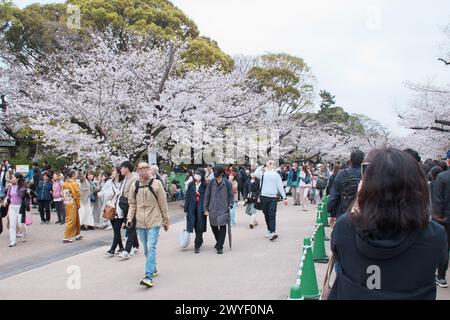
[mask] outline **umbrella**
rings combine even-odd
[[[232,239],[231,226],[231,222],[230,211],[228,211],[228,236],[230,251],[232,248]]]

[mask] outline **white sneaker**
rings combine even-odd
[[[130,255],[133,256],[137,255],[139,253],[137,248],[134,248],[134,246],[131,250]]]
[[[123,260],[126,260],[130,258],[130,254],[128,252],[124,251],[122,252],[117,256],[119,257]]]
[[[17,233],[16,236],[18,238],[23,238],[24,236],[24,234],[22,233]]]
[[[273,234],[269,231],[267,231],[265,236],[266,238],[270,238],[272,235]]]
[[[16,243],[15,242],[11,242],[9,245],[9,247],[15,247],[16,245]]]
[[[278,237],[278,235],[274,233],[271,233],[271,236],[269,238],[270,241],[276,240]]]
[[[26,242],[27,240],[27,238],[25,234],[22,239],[22,242]]]
[[[112,226],[106,226],[108,227],[104,228],[105,231],[113,230]]]

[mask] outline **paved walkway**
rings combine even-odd
[[[309,206],[309,212],[304,212],[297,207],[285,206],[280,203],[278,208],[277,223],[278,240],[271,242],[264,237],[265,230],[263,214],[258,213],[259,226],[251,231],[248,226],[248,218],[244,213],[242,205],[236,211],[236,226],[232,228],[233,236],[233,248],[230,252],[227,242],[223,255],[216,255],[214,248],[214,238],[209,228],[204,237],[205,242],[201,254],[194,254],[193,242],[187,250],[181,250],[178,245],[178,237],[185,223],[180,222],[172,224],[168,233],[161,232],[157,253],[157,263],[160,274],[155,280],[155,287],[150,289],[141,288],[138,283],[144,273],[145,258],[142,253],[126,261],[121,261],[118,257],[108,258],[103,254],[109,247],[101,244],[64,257],[50,261],[39,267],[33,267],[26,271],[0,278],[0,299],[170,299],[219,300],[238,299],[273,300],[286,299],[291,285],[295,284],[303,239],[313,233],[315,218],[315,206]],[[11,250],[20,249],[20,242],[17,248],[4,249],[6,234],[1,234],[0,239],[0,254],[3,260],[5,253],[15,255]],[[325,264],[316,264],[316,271],[320,287],[326,268]],[[450,299],[449,289],[439,290],[439,299]],[[29,263],[25,260],[10,260],[9,264],[20,268],[20,262]],[[73,276],[79,272],[80,276],[79,289],[73,281]],[[90,231],[87,235],[99,234],[100,239],[104,238],[103,231]],[[91,238],[84,241],[85,246],[97,241]],[[38,244],[36,240],[28,243],[32,249]],[[0,260],[0,273],[6,265]],[[178,211],[174,205],[172,211]],[[27,253],[33,252],[30,248]]]

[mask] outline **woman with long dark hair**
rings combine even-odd
[[[111,257],[115,255],[117,246],[119,247],[117,254],[119,254],[124,251],[124,247],[122,242],[121,229],[124,222],[124,215],[122,210],[119,205],[119,197],[123,192],[125,185],[124,177],[121,173],[120,167],[114,167],[111,177],[105,184],[102,190],[102,197],[105,199],[106,205],[110,206],[115,208],[115,216],[113,220],[111,220],[111,225],[114,233],[113,240],[111,247],[106,253],[107,256]]]
[[[199,253],[201,245],[203,244],[203,234],[207,229],[207,218],[204,214],[203,206],[206,188],[205,173],[204,169],[199,168],[195,172],[194,177],[194,181],[189,184],[186,191],[184,209],[187,220],[187,231],[192,234],[195,229],[195,253]]]
[[[444,262],[448,253],[447,238],[444,228],[430,219],[430,210],[429,191],[424,173],[417,162],[406,152],[391,148],[373,150],[367,157],[363,176],[352,209],[337,220],[331,238],[331,248],[338,264],[336,279],[328,299],[436,299],[435,271]]]

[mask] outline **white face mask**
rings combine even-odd
[[[202,180],[202,176],[197,174],[195,174],[194,177],[196,181],[201,181]]]

